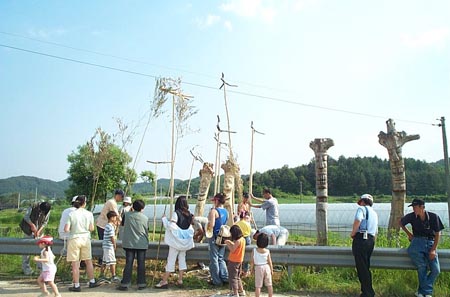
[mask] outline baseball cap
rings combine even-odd
[[[409,205],[408,206],[408,207],[413,206],[418,206],[425,205],[425,204],[424,200],[420,199],[413,199],[412,203]]]
[[[52,245],[53,243],[53,237],[51,236],[46,235],[46,236],[41,237],[37,242],[36,244],[38,245],[42,243],[49,245]]]
[[[372,195],[368,194],[364,194],[359,198],[362,199],[368,199],[372,201],[373,201],[373,199]]]
[[[75,202],[78,197],[78,195],[77,195],[73,197],[71,201],[72,203]]]

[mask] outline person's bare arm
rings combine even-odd
[[[210,211],[210,212],[208,216],[208,220],[207,229],[212,230],[214,228],[216,216],[217,211],[213,208]]]
[[[269,266],[270,268],[272,276],[273,274],[273,266],[270,253],[269,252],[268,259],[267,258]]]
[[[401,223],[401,220],[398,221],[399,225],[403,231],[407,234],[409,241],[411,241],[413,237],[413,235],[408,228]]]
[[[434,239],[434,243],[431,249],[430,248],[429,257],[430,260],[434,260],[437,254],[437,246],[439,242],[440,238],[440,236],[441,232],[436,232],[435,235]]]

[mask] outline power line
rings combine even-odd
[[[212,75],[192,71],[180,68],[172,67],[149,62],[137,59],[120,56],[82,48],[76,47],[54,42],[47,41],[18,34],[1,31],[0,30],[0,34],[11,36],[34,41],[40,43],[47,44],[59,47],[97,55],[116,59],[135,63],[142,64],[169,70],[174,71],[182,72],[195,75],[212,79],[217,79],[217,77]],[[238,81],[231,81],[233,82],[250,86],[258,88],[262,88],[275,91],[288,93],[288,91],[282,89],[274,88],[262,85],[236,80]]]
[[[289,104],[337,112],[361,116],[386,119],[386,116],[376,115],[329,107],[305,103],[271,96],[267,96],[233,90],[229,90],[228,92],[244,96],[262,99]],[[156,78],[159,76],[119,68],[73,59],[45,53],[26,49],[3,44],[0,44],[0,47],[2,47],[48,57],[57,59],[100,68],[146,77]],[[219,91],[218,87],[215,87],[197,83],[183,81],[182,83],[186,85]],[[396,119],[396,121],[408,122],[411,123],[425,125],[433,125],[432,123],[403,119]]]

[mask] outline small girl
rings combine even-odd
[[[251,259],[251,271],[255,270],[255,297],[259,297],[260,295],[263,284],[267,287],[268,293],[268,297],[272,297],[273,295],[272,279],[273,269],[272,262],[270,254],[270,250],[266,249],[269,243],[269,239],[267,235],[261,232],[257,238],[257,248],[253,248]]]
[[[50,246],[53,245],[53,238],[50,236],[43,236],[37,241],[37,245],[42,249],[40,256],[35,256],[33,261],[42,263],[42,271],[40,275],[37,280],[42,292],[39,296],[50,296],[50,294],[46,287],[46,283],[52,288],[54,293],[55,297],[60,297],[58,289],[54,281],[57,268],[54,262],[55,257],[52,251]]]
[[[241,230],[238,225],[233,225],[230,229],[231,236],[231,240],[226,240],[225,243],[230,251],[227,267],[230,287],[230,292],[229,296],[246,296],[241,280],[240,276],[241,272],[242,264],[244,258],[246,243]]]

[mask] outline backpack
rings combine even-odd
[[[223,246],[225,246],[225,240],[229,240],[231,239],[230,226],[223,224],[220,228],[215,241],[216,245]]]

